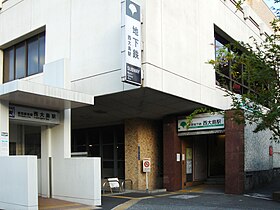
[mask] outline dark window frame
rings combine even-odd
[[[100,127],[77,129],[72,129],[71,136],[71,152],[75,153],[76,152],[86,152],[88,157],[101,157],[101,172],[102,178],[108,178],[113,176],[115,177],[124,178],[125,168],[125,158],[124,125],[114,125],[110,126]],[[113,157],[108,157],[105,153],[104,146],[112,148],[111,152]],[[104,141],[104,138],[107,132],[112,132],[112,141]],[[98,142],[92,142],[91,136],[94,136],[98,138]],[[94,147],[96,150],[99,146],[99,150],[94,154],[90,151]],[[110,177],[104,170],[111,170],[112,173]],[[83,134],[82,141],[80,139],[81,135],[79,134]],[[112,167],[108,168],[109,164],[113,164]]]
[[[46,35],[45,37],[45,32],[42,32],[14,45],[4,49],[3,70],[3,83],[9,82],[14,80],[23,78],[37,74],[43,72],[43,66],[45,63],[45,41]],[[37,68],[35,72],[29,73],[28,64],[29,53],[28,49],[29,43],[33,40],[37,40]],[[16,50],[21,44],[24,48],[24,75],[22,78],[21,76],[17,78],[16,63],[17,58],[16,55]],[[10,68],[12,68],[8,65],[6,65],[6,62],[13,63],[13,78],[10,78]],[[11,62],[10,58],[10,56],[8,61],[6,58],[6,54],[10,52],[11,51],[13,51],[13,61]],[[44,50],[43,59],[43,63],[41,63],[41,59],[40,58],[42,49]],[[44,45],[42,47],[40,40],[43,36],[43,41]]]
[[[238,94],[245,94],[249,92],[249,91],[253,91],[249,86],[244,80],[243,74],[244,72],[244,67],[243,65],[235,71],[235,73],[239,73],[241,77],[237,78],[237,79],[233,77],[232,63],[231,62],[227,62],[223,68],[227,67],[229,72],[228,75],[227,75],[223,73],[223,69],[220,67],[215,71],[216,85]],[[217,59],[218,47],[216,44],[218,42],[224,46],[228,48],[228,50],[233,50],[231,46],[233,42],[234,42],[232,38],[231,38],[223,32],[218,27],[217,31],[215,26],[214,39],[215,55],[215,59]]]

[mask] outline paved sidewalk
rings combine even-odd
[[[189,209],[235,209],[233,210],[242,209],[264,209],[262,210],[271,209],[280,209],[280,203],[276,202],[272,200],[272,192],[280,190],[280,179],[275,179],[273,182],[262,187],[253,190],[243,195],[230,195],[224,194],[224,186],[218,185],[202,185],[190,187],[176,192],[169,192],[154,194],[131,193],[120,195],[107,195],[108,200],[103,203],[102,207],[107,210],[107,202],[110,202],[112,198],[117,199],[128,199],[121,202],[124,202],[118,205],[111,209],[118,210],[122,210],[127,209],[131,210],[154,209],[164,210]]]
[[[224,194],[224,186],[218,185],[202,185],[190,187],[176,192],[163,192],[155,193],[131,192],[120,194],[108,194],[102,195],[102,207],[94,207],[60,200],[39,198],[39,209],[46,209],[50,210],[65,209],[88,210],[93,209],[112,210],[121,210],[128,209],[132,210],[143,209],[168,209],[172,210],[179,209],[280,209],[280,203],[278,202],[272,201],[272,193],[275,191],[280,191],[280,178],[274,179],[271,183],[259,188],[253,190],[243,195],[228,195]]]
[[[160,199],[164,199],[174,196],[187,195],[190,193],[214,194],[218,195],[222,194],[223,196],[224,192],[224,186],[222,185],[198,185],[200,186],[195,186],[186,188],[186,189],[175,192],[157,192],[153,193],[137,192],[132,192],[121,194],[106,194],[102,196],[102,209],[105,210],[111,210],[109,209],[118,210],[123,210],[131,208],[139,202],[146,200],[151,200],[156,199],[154,200]]]
[[[272,196],[273,192],[275,192],[280,191],[280,177],[276,178],[275,178],[268,184],[266,184],[262,186],[255,189],[253,189],[246,193],[244,194],[246,195],[257,198],[261,198],[269,200],[272,200]],[[280,204],[278,205],[280,206]],[[280,209],[280,207],[278,208]]]
[[[39,209],[42,210],[65,210],[69,209],[74,210],[90,210],[94,208],[91,206],[84,205],[82,204],[65,201],[51,198],[45,198],[39,197],[38,204],[39,202]]]

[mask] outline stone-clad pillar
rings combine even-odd
[[[177,121],[176,117],[172,117],[164,119],[163,126],[163,158],[164,166],[163,164],[164,172],[164,176],[163,180],[164,188],[165,188],[170,191],[175,191],[181,189],[182,185],[182,170],[181,161],[177,162],[176,159],[176,155],[177,153],[181,154],[182,149],[181,148],[181,141],[177,133]]]
[[[161,170],[161,163],[162,159],[161,157],[160,128],[160,124],[154,121],[139,119],[125,120],[125,179],[132,179],[133,183],[133,188],[137,190],[146,190],[146,178],[145,173],[142,172],[142,162],[143,158],[151,158],[151,171],[149,174],[149,190],[161,188],[161,176],[160,178]],[[140,155],[140,160],[138,159]]]
[[[234,119],[235,110],[226,111],[225,124],[225,193],[232,194],[242,194],[244,191],[244,124],[238,124]]]

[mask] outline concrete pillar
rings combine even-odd
[[[70,158],[71,156],[71,111],[70,109],[62,111],[60,114],[61,120],[60,124],[52,128],[51,129],[51,142],[52,154],[53,160],[56,159],[60,159],[61,161],[65,158]]]
[[[64,146],[64,158],[71,158],[71,109],[69,109],[64,111],[64,140],[63,138]]]
[[[244,191],[244,134],[244,124],[239,124],[235,121],[234,117],[235,113],[235,110],[226,111],[225,124],[225,193],[232,194],[242,194]]]
[[[41,196],[49,198],[51,196],[50,181],[51,183],[50,171],[50,167],[51,147],[51,129],[47,126],[42,126],[41,129]]]
[[[7,101],[0,101],[0,156],[9,156],[9,102]]]
[[[163,164],[164,162],[163,169],[164,167],[163,173],[164,177],[163,178],[163,186],[169,191],[175,191],[181,189],[182,185],[182,170],[181,161],[178,162],[176,159],[176,155],[179,153],[181,157],[181,150],[182,152],[181,145],[181,141],[177,133],[177,121],[176,117],[170,117],[165,119],[164,118],[163,127]]]
[[[57,196],[57,191],[59,191],[58,183],[62,180],[59,179],[64,175],[65,171],[63,171],[65,166],[65,159],[71,157],[71,110],[69,109],[70,110],[65,110],[60,112],[60,124],[51,128],[50,134],[51,138],[51,169],[50,173],[51,183],[50,182],[51,192],[53,197]],[[65,183],[60,183],[62,187],[63,185],[64,184],[68,184],[66,180]]]
[[[152,121],[140,119],[134,119],[125,121],[125,179],[132,179],[133,183],[133,188],[139,190],[146,190],[146,174],[142,172],[142,162],[143,158],[151,158],[151,171],[149,174],[149,190],[157,189],[162,187],[162,182],[160,176],[162,172],[161,151],[160,128],[159,123]]]
[[[0,84],[3,84],[3,71],[4,73],[3,69],[4,65],[3,59],[4,61],[4,54],[2,50],[0,50]]]

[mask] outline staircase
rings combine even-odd
[[[225,183],[225,178],[223,177],[208,177],[204,183],[204,184],[211,185],[224,185]]]

